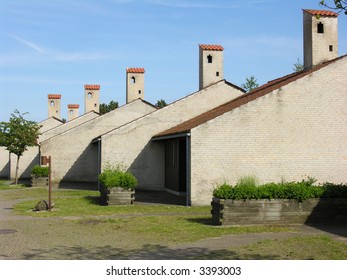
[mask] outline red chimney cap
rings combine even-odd
[[[218,51],[222,51],[225,49],[220,45],[214,45],[204,44],[200,44],[199,47],[203,50]]]
[[[93,85],[84,85],[85,90],[100,90],[100,85],[95,85],[97,84]]]
[[[61,99],[61,94],[48,94],[48,99]]]
[[[68,108],[71,109],[78,109],[79,108],[79,104],[68,104]]]
[[[145,69],[143,68],[127,68],[126,71],[128,73],[145,73]]]

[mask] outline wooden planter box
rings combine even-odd
[[[213,198],[212,203],[212,216],[213,224],[218,225],[286,225],[309,224],[345,224],[347,220],[347,198],[313,199],[309,199],[302,202],[298,202],[294,200],[285,199],[281,200],[245,200],[229,200]]]
[[[31,179],[31,186],[34,187],[47,187],[48,185],[48,177],[36,177],[32,176]]]
[[[105,205],[129,205],[134,203],[135,197],[135,190],[129,190],[121,188],[113,188],[109,189],[103,186],[102,185],[100,191],[101,199],[101,203]]]

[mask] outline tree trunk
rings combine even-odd
[[[18,177],[19,163],[20,157],[18,154],[17,156],[16,170],[15,175],[15,185],[19,184],[18,183]]]

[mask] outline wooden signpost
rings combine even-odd
[[[49,178],[48,187],[49,185],[48,202],[48,211],[51,211],[52,205],[52,192],[51,175],[51,166],[52,168],[51,161],[51,156],[42,156],[41,159],[41,164],[43,165],[47,165],[48,163]]]

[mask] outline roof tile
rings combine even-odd
[[[145,69],[143,68],[127,68],[126,71],[128,73],[145,73]]]
[[[79,104],[68,104],[68,108],[71,109],[78,109],[79,108]]]
[[[203,50],[218,51],[222,51],[225,49],[220,45],[214,45],[204,44],[200,44],[199,47]]]
[[[318,16],[337,17],[339,15],[338,13],[327,10],[315,10],[305,9],[302,11],[304,11],[313,15]]]
[[[61,99],[61,94],[48,94],[48,99]]]
[[[100,85],[99,85],[93,84],[95,85],[84,85],[85,90],[100,90]]]

